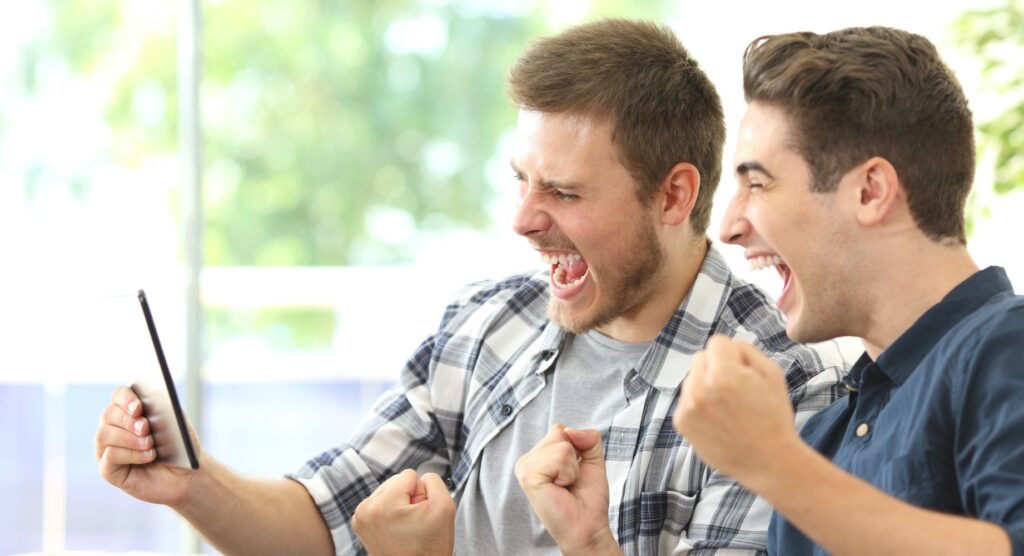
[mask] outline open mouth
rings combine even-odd
[[[789,293],[792,282],[792,271],[779,255],[765,255],[755,257],[749,259],[752,270],[756,271],[770,267],[774,267],[781,277],[783,281],[783,288],[781,293],[776,301],[776,306],[781,309],[784,305],[784,301]]]
[[[559,254],[541,254],[542,260],[550,266],[550,279],[554,293],[557,297],[565,299],[573,296],[581,290],[589,277],[589,266],[582,256],[576,253],[563,253]]]

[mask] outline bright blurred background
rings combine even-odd
[[[745,44],[760,34],[881,24],[917,31],[935,41],[966,87],[979,125],[980,165],[971,205],[971,249],[980,263],[1005,265],[1019,291],[1024,288],[1024,258],[1015,243],[1024,230],[1024,67],[1024,8],[1019,0],[917,4],[875,0],[831,5],[813,1],[739,2],[460,0],[312,1],[172,0],[51,0],[10,4],[0,20],[0,405],[0,554],[46,551],[206,551],[169,510],[135,501],[99,479],[91,446],[96,424],[114,386],[127,383],[140,365],[124,344],[139,315],[122,309],[137,288],[146,288],[180,389],[206,450],[241,472],[281,476],[324,449],[344,441],[377,395],[394,382],[407,354],[434,328],[450,295],[468,281],[536,268],[540,263],[509,228],[515,196],[506,159],[516,110],[503,95],[505,71],[530,38],[603,16],[650,17],[672,26],[721,90],[729,128],[726,168],[743,107],[739,64]],[[742,274],[777,294],[775,273],[749,274],[736,248],[723,248]],[[734,185],[728,170],[720,188],[712,233]]]

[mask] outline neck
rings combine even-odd
[[[964,246],[947,246],[928,240],[908,249],[886,249],[887,256],[877,261],[884,277],[871,283],[870,301],[866,308],[867,324],[863,329],[861,336],[869,356],[874,360],[905,332],[928,310],[939,302],[953,289],[979,269]]]
[[[650,296],[638,307],[606,324],[597,328],[602,334],[624,342],[650,342],[658,336],[684,299],[690,292],[706,256],[709,244],[706,238],[702,236],[693,241],[685,250],[670,250],[657,280],[652,283]]]

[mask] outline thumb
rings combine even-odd
[[[565,435],[580,454],[580,465],[596,465],[603,469],[605,464],[604,450],[601,440],[599,431],[595,429],[586,429],[580,430],[566,427],[564,430]]]
[[[407,504],[414,503],[418,492],[422,492],[422,484],[416,471],[412,469],[406,469],[400,473],[391,477],[382,486],[381,498],[390,501],[395,504]]]
[[[409,504],[416,504],[429,498],[425,483],[422,478],[417,478],[414,491],[410,493],[409,500]]]
[[[423,499],[432,503],[445,506],[454,504],[444,480],[436,473],[428,473],[423,475],[420,483],[423,489]]]

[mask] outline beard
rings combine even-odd
[[[551,296],[548,306],[548,318],[570,332],[577,335],[592,329],[601,327],[641,307],[652,297],[667,256],[657,237],[654,226],[647,218],[642,217],[637,220],[631,235],[634,239],[630,244],[619,248],[618,252],[611,252],[609,258],[601,261],[587,261],[591,275],[586,279],[594,281],[590,286],[597,288],[598,294],[593,303],[582,309],[573,308],[571,304]]]

